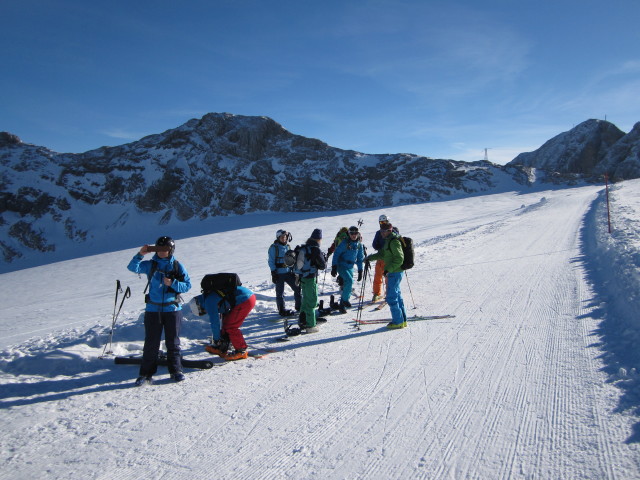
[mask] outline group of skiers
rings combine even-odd
[[[284,321],[287,335],[318,332],[317,324],[325,321],[326,309],[318,309],[318,274],[327,268],[328,259],[333,255],[331,274],[341,287],[340,301],[335,307],[343,313],[351,306],[355,266],[358,282],[363,280],[363,271],[368,270],[371,261],[376,261],[373,289],[373,301],[381,300],[383,281],[386,277],[386,300],[391,310],[392,320],[386,327],[393,329],[405,327],[407,318],[400,287],[403,274],[402,265],[404,256],[397,228],[393,227],[385,214],[379,217],[380,228],[376,233],[372,246],[378,252],[367,256],[359,230],[355,226],[341,229],[326,254],[320,248],[323,236],[322,229],[316,228],[304,244],[293,251],[291,247],[292,235],[284,229],[277,230],[275,239],[268,249],[268,263],[276,292],[276,306]],[[182,320],[181,294],[191,290],[191,280],[185,268],[174,257],[175,241],[164,235],[153,245],[144,245],[126,267],[134,273],[145,274],[148,279],[145,298],[146,307],[144,316],[145,336],[142,361],[135,385],[150,384],[157,369],[161,337],[164,329],[168,368],[171,378],[177,382],[183,381],[179,336]],[[231,361],[248,358],[247,345],[240,328],[246,318],[256,304],[256,295],[238,281],[230,290],[206,289],[202,281],[203,292],[192,300],[201,314],[208,313],[212,331],[212,343],[204,348],[209,352]],[[285,284],[290,287],[294,295],[294,310],[286,309],[284,296]],[[288,318],[298,314],[298,325],[289,323]],[[145,254],[155,252],[152,260],[143,260]]]

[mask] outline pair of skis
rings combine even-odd
[[[446,314],[448,315],[428,315],[430,316],[422,315],[416,315],[412,317],[408,317],[406,321],[438,320],[436,319],[450,319],[455,318],[455,315]],[[380,318],[376,319],[370,319],[366,320],[360,319],[353,319],[356,325],[382,324],[387,324],[393,321],[391,318]]]

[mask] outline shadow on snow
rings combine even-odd
[[[598,347],[602,352],[600,357],[604,363],[603,369],[608,376],[608,382],[616,385],[622,392],[615,412],[630,412],[635,415],[640,415],[640,375],[634,368],[640,364],[640,355],[637,348],[637,342],[640,337],[640,326],[637,322],[637,312],[640,308],[638,295],[630,295],[625,290],[631,287],[615,266],[616,258],[598,248],[596,239],[597,225],[597,210],[603,206],[603,191],[592,204],[586,215],[581,232],[581,246],[582,256],[576,261],[581,261],[587,273],[587,280],[592,286],[594,297],[588,306],[593,309],[588,316],[600,321],[599,326],[592,334],[596,339],[590,347]],[[626,443],[640,443],[640,422],[634,425]]]

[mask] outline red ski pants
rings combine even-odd
[[[223,316],[221,331],[223,337],[227,335],[235,350],[247,349],[247,346],[244,337],[240,329],[241,326],[248,315],[255,306],[256,302],[256,296],[254,294],[241,304],[235,306],[229,313]]]

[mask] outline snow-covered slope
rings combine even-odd
[[[4,429],[0,441],[0,479],[63,478],[129,479],[148,478],[356,479],[533,478],[639,478],[640,473],[637,354],[640,329],[637,318],[640,181],[619,183],[612,193],[614,236],[608,236],[601,187],[585,187],[521,195],[511,193],[310,218],[282,214],[276,222],[179,240],[176,253],[196,284],[205,273],[234,270],[257,295],[258,305],[243,326],[251,351],[277,350],[262,358],[226,364],[216,359],[211,371],[188,371],[185,383],[173,384],[162,367],[153,388],[131,387],[138,368],[99,359],[111,324],[116,278],[134,291],[125,303],[113,337],[115,353],[139,353],[143,341],[142,290],[146,282],[125,270],[135,248],[0,275],[15,300],[1,306],[0,415]],[[295,243],[304,241],[314,227],[324,228],[325,237],[363,217],[365,241],[371,243],[379,213],[386,213],[416,244],[417,263],[401,286],[410,314],[454,314],[453,319],[410,322],[409,328],[391,332],[373,324],[354,329],[350,315],[330,317],[319,333],[296,338],[288,344],[273,343],[283,328],[274,310],[274,292],[266,263],[266,250],[278,227],[291,230]],[[206,321],[187,312],[182,333],[184,352],[190,358],[208,358],[200,343],[210,334]],[[362,318],[377,318],[389,315],[366,308]],[[320,289],[329,292],[335,288],[328,275]]]

